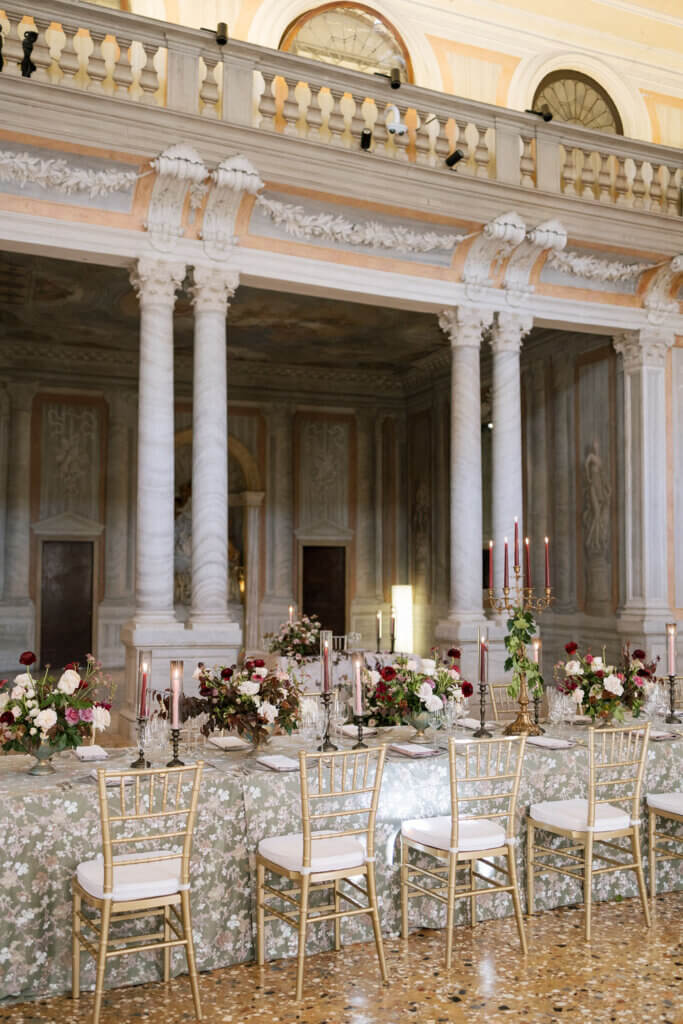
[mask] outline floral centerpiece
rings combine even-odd
[[[645,651],[637,649],[631,653],[628,646],[623,649],[621,665],[607,665],[604,655],[581,654],[576,643],[570,642],[564,646],[569,660],[555,665],[555,675],[558,691],[570,696],[576,703],[577,713],[587,713],[593,720],[605,724],[613,720],[623,722],[625,710],[629,710],[634,717],[638,717],[642,706],[648,695],[655,677],[657,660],[648,662]]]
[[[281,671],[270,673],[262,659],[248,659],[241,668],[222,666],[217,666],[211,669],[204,668],[199,678],[199,690],[208,718],[203,730],[207,734],[220,729],[230,729],[258,744],[267,741],[276,726],[290,735],[296,725],[300,712],[300,692],[287,672]]]
[[[302,615],[299,619],[281,625],[278,634],[267,634],[266,638],[269,642],[269,651],[299,662],[306,658],[320,656],[320,640],[321,624],[317,616]]]
[[[459,667],[460,652],[453,647],[448,653],[448,661],[443,661],[436,655],[430,659],[412,659],[398,657],[393,664],[366,673],[366,707],[371,716],[371,721],[380,726],[406,724],[413,725],[419,735],[423,734],[431,715],[442,710],[447,700],[459,700],[471,696],[473,689],[472,684],[461,678]]]
[[[110,680],[101,673],[101,665],[91,654],[87,655],[83,673],[77,663],[69,663],[58,678],[50,675],[47,668],[39,678],[32,675],[31,667],[36,661],[36,655],[27,650],[19,658],[26,671],[16,676],[11,684],[6,680],[0,681],[0,742],[5,751],[15,751],[32,754],[39,762],[30,770],[34,775],[54,771],[49,760],[54,754],[65,749],[76,748],[91,737],[95,731],[103,731],[110,726],[111,690]]]

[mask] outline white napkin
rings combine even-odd
[[[232,750],[243,749],[252,745],[239,736],[218,736],[209,738],[208,742],[222,750]]]
[[[541,747],[551,749],[571,749],[575,744],[571,741],[563,739],[544,736],[527,737],[527,744],[532,744]]]
[[[416,758],[432,756],[440,752],[437,749],[429,748],[419,744],[407,743],[392,743],[389,749],[406,756]]]
[[[256,759],[257,763],[261,764],[270,769],[275,771],[282,772],[295,771],[299,769],[299,762],[293,759],[282,755],[262,755]]]
[[[480,720],[472,718],[464,718],[459,721],[459,725],[468,730],[475,731],[480,728]],[[495,722],[486,722],[486,728],[489,729],[493,728],[498,724]]]
[[[119,786],[121,781],[121,776],[114,776],[107,778],[106,783],[107,786]],[[89,773],[90,777],[97,781],[98,778],[98,770],[94,768]],[[124,776],[124,784],[132,784],[134,781],[134,776]]]
[[[104,760],[108,758],[107,750],[96,744],[77,747],[74,751],[75,756],[82,762]]]
[[[342,733],[350,737],[356,738],[358,733],[358,727],[353,724],[347,724],[342,727]],[[377,727],[366,727],[364,724],[363,729],[363,736],[377,735]]]
[[[651,740],[659,741],[660,740],[670,739],[674,739],[678,737],[679,733],[671,731],[665,731],[651,730],[649,735]]]

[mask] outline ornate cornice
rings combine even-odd
[[[137,294],[141,305],[156,305],[173,307],[175,300],[175,293],[184,280],[186,268],[184,263],[173,262],[150,256],[143,256],[137,262],[130,275],[131,283]]]
[[[533,316],[523,315],[502,311],[497,314],[490,337],[491,348],[494,354],[506,351],[518,352],[521,348],[523,337],[530,332],[533,326]]]
[[[0,182],[12,184],[21,187],[30,184],[46,189],[57,191],[66,195],[84,194],[91,198],[103,197],[115,192],[131,190],[139,176],[138,170],[124,171],[113,168],[98,170],[79,167],[69,164],[67,160],[62,158],[46,158],[24,153],[0,150]]]
[[[443,310],[439,315],[438,320],[439,326],[449,339],[452,348],[461,347],[471,347],[480,348],[483,332],[492,322],[493,314],[487,311],[483,312],[473,307],[467,306],[460,306]]]
[[[193,300],[194,310],[199,311],[213,311],[226,314],[229,301],[233,296],[239,284],[239,273],[233,270],[229,270],[219,265],[196,265],[193,270],[194,283],[189,290]]]
[[[629,373],[646,368],[654,368],[663,369],[668,350],[673,347],[675,339],[674,331],[663,328],[651,327],[636,331],[627,331],[614,336],[613,341],[615,350],[622,356],[625,371]]]
[[[628,263],[612,260],[601,259],[596,256],[569,251],[551,251],[546,264],[554,269],[567,274],[605,283],[618,283],[631,281],[638,277],[647,270],[651,269],[656,264],[648,263]]]

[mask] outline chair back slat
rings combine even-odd
[[[509,696],[507,692],[508,683],[488,683],[488,690],[490,697],[492,715],[495,721],[504,721],[513,720],[519,712],[519,705],[517,701]]]
[[[449,742],[449,755],[451,802],[451,848],[458,850],[459,821],[498,818],[506,819],[506,839],[514,838],[515,814],[526,738],[523,736],[477,740],[461,744],[452,737]],[[462,807],[472,803],[495,804],[480,813],[462,813]]]
[[[386,750],[385,745],[360,751],[348,751],[312,753],[301,751],[299,755],[303,838],[303,867],[311,867],[312,845],[317,839],[361,835],[365,836],[367,856],[374,857],[374,836],[376,815]],[[362,823],[355,827],[339,828],[336,822],[360,818]],[[321,809],[319,801],[329,801],[331,806]],[[318,825],[329,822],[329,827],[321,830]],[[353,799],[353,806],[349,807],[345,802]]]
[[[640,799],[649,739],[650,722],[639,725],[605,728],[598,730],[591,728],[588,732],[589,758],[588,826],[592,828],[595,824],[596,806],[600,804],[625,804],[629,806],[631,819],[636,821],[639,817]]]
[[[140,863],[181,858],[180,884],[188,885],[192,837],[197,810],[199,789],[203,767],[203,762],[192,765],[172,768],[155,769],[98,771],[98,791],[100,808],[105,895],[112,892],[114,860],[117,848],[125,851],[117,865]],[[150,847],[167,840],[174,840],[175,852],[160,853]],[[118,786],[107,786],[107,780],[118,780]],[[139,852],[130,848],[140,847]]]

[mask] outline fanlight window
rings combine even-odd
[[[285,31],[279,48],[304,57],[371,74],[378,72],[388,74],[392,68],[399,68],[402,81],[412,82],[413,78],[409,55],[402,41],[391,25],[376,12],[360,4],[350,3],[329,4],[306,13],[295,20]]]
[[[612,134],[623,135],[623,129],[621,119],[614,103],[604,89],[594,80],[580,72],[561,70],[547,75],[540,83],[534,96],[533,110],[549,110],[555,121],[581,126],[585,128]]]

